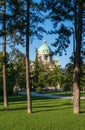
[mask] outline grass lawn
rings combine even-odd
[[[9,100],[9,104],[8,108],[4,108],[3,105],[2,99],[0,97],[0,130],[85,130],[85,102],[83,99],[81,102],[81,114],[79,115],[73,114],[72,109],[72,103],[70,99],[50,99],[39,97],[32,97],[33,113],[29,115],[28,113],[27,115],[27,110],[26,97],[24,96],[20,96],[16,97],[10,97]]]
[[[72,96],[73,95],[71,91],[66,91],[68,92],[64,91],[60,92],[62,91],[43,91],[42,93],[46,94],[50,94],[60,96]],[[81,91],[80,94],[81,96],[85,97],[85,92]]]
[[[72,92],[68,91],[69,92],[61,91],[43,91],[45,92],[41,92],[45,94],[50,94],[60,96],[72,96]]]

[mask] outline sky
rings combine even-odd
[[[56,50],[54,49],[56,48],[51,45],[55,40],[56,36],[54,35],[47,34],[43,34],[43,36],[42,40],[40,40],[36,38],[34,38],[32,43],[30,43],[30,59],[33,60],[35,59],[35,54],[36,56],[35,51],[36,47],[38,49],[42,44],[44,40],[46,40],[48,45],[49,45],[52,51]],[[58,59],[59,63],[63,69],[64,67],[65,69],[66,64],[70,62],[69,57],[72,56],[73,48],[73,39],[71,36],[70,40],[70,44],[71,43],[68,48],[67,51],[67,55],[64,54],[64,52],[62,56],[58,56],[58,55],[53,56],[53,59]],[[52,23],[50,21],[46,21],[46,22],[43,27],[44,27],[44,30],[45,28],[48,32],[51,28],[52,30]],[[70,27],[71,25],[70,24],[72,23],[65,23],[68,24]]]

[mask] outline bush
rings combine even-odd
[[[37,92],[42,92],[42,89],[40,87],[36,87],[35,90]]]

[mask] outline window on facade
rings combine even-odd
[[[48,56],[46,54],[44,58],[46,59],[44,60],[48,60]]]
[[[42,61],[42,57],[40,55],[39,60]]]

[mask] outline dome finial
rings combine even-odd
[[[48,42],[45,40],[43,40],[43,44],[46,44]]]

